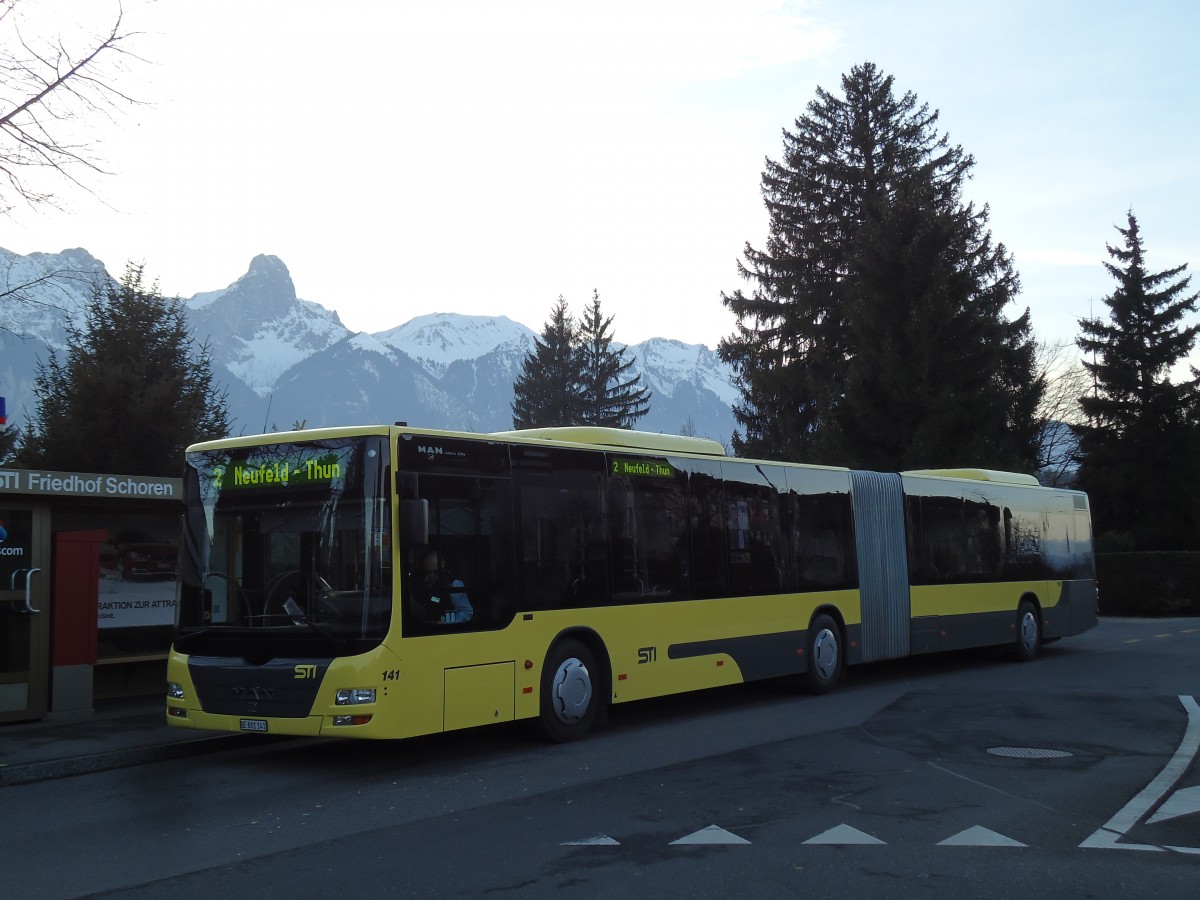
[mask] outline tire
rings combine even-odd
[[[1035,604],[1028,600],[1022,600],[1018,608],[1016,626],[1016,638],[1014,644],[1014,651],[1016,659],[1023,662],[1033,660],[1039,653],[1042,643],[1042,622],[1040,612]]]
[[[821,695],[832,691],[839,683],[844,672],[845,662],[841,632],[835,620],[827,614],[820,614],[814,618],[809,628],[807,642],[807,688],[810,693]]]
[[[603,683],[594,654],[582,641],[568,638],[555,645],[548,655],[542,672],[541,685],[540,718],[542,731],[551,742],[560,743],[577,740],[585,736],[596,721],[601,701],[597,691]]]

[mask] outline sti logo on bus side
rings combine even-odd
[[[317,666],[314,664],[299,664],[295,666],[295,672],[294,679],[313,679],[317,677]]]
[[[656,647],[650,646],[638,649],[638,665],[656,662]]]

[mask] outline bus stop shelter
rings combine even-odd
[[[41,719],[48,714],[90,711],[96,698],[161,689],[173,626],[182,490],[180,479],[141,476],[0,468],[0,723]]]

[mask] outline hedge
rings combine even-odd
[[[1100,614],[1116,616],[1149,616],[1200,615],[1200,552],[1130,552],[1126,553],[1097,553],[1096,558]]]

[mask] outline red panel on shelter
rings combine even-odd
[[[53,667],[94,663],[97,657],[98,629],[99,547],[109,537],[106,530],[55,533],[54,538],[54,578],[53,587],[51,653]]]

